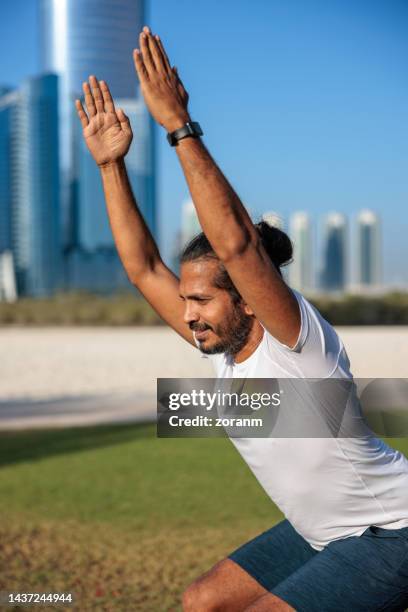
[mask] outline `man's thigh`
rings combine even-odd
[[[376,527],[370,527],[359,537],[350,537],[330,543],[326,548],[271,590],[272,593],[293,607],[298,612],[368,612],[403,612],[408,606],[408,527],[404,530],[387,530]],[[257,610],[256,603],[252,609]]]
[[[317,555],[320,553],[312,548],[308,542],[298,534],[287,519],[286,519],[269,529],[240,547],[227,557],[236,563],[269,592],[276,586]]]
[[[295,571],[318,553],[296,532],[288,521],[286,519],[240,547],[191,584],[185,592],[183,598],[183,604],[186,611],[193,610],[197,611],[214,608],[218,606],[226,612],[230,610],[236,612],[243,610],[262,596],[269,593],[271,589]]]

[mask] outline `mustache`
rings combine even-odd
[[[207,330],[208,329],[212,329],[209,325],[196,323],[197,322],[191,322],[189,325],[190,329],[193,331],[198,332],[202,332]]]

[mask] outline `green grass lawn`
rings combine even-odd
[[[0,508],[1,514],[0,591],[73,591],[77,596],[77,610],[134,610],[153,611],[180,610],[180,593],[189,582],[239,545],[276,522],[281,517],[227,439],[156,439],[155,425],[89,428],[0,434]]]
[[[180,610],[180,594],[187,584],[236,547],[275,523],[282,517],[260,487],[228,439],[157,439],[154,424],[0,434],[0,508],[1,514],[0,591],[24,591],[73,592],[76,596],[75,610],[136,610],[158,612]],[[408,440],[388,441],[395,447],[407,452]]]

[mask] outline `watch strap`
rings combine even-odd
[[[172,146],[176,146],[179,140],[188,137],[192,137],[197,138],[203,134],[200,126],[198,122],[187,122],[184,126],[172,132],[167,134],[168,143]]]

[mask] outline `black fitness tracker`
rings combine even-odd
[[[204,135],[198,122],[187,122],[184,126],[172,132],[167,134],[167,140],[171,146],[176,146],[179,140],[188,137],[198,138],[199,136]]]

